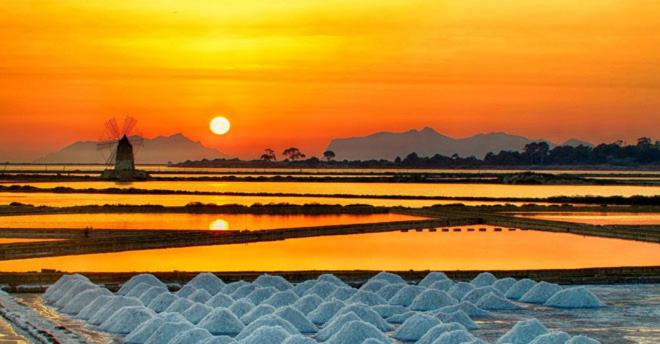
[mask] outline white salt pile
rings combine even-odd
[[[194,302],[189,300],[185,298],[180,297],[170,304],[170,306],[164,311],[169,312],[182,313],[194,304]]]
[[[515,284],[517,280],[511,277],[507,277],[505,278],[499,279],[494,283],[491,285],[498,290],[503,294],[505,294],[509,289],[509,288]]]
[[[344,307],[344,303],[340,301],[336,300],[328,301],[321,304],[313,311],[308,314],[308,317],[314,324],[321,325],[325,324],[331,318],[342,308]]]
[[[299,298],[295,292],[291,290],[285,290],[287,291],[282,291],[274,294],[263,302],[263,304],[271,305],[276,308],[287,306],[294,304]]]
[[[304,296],[307,291],[315,285],[319,281],[315,280],[306,280],[306,281],[296,284],[292,289],[296,294],[300,296]]]
[[[225,285],[221,291],[226,294],[230,295],[235,291],[241,287],[245,286],[246,285],[251,285],[251,284],[245,281],[241,280],[233,282],[232,282]]]
[[[392,343],[391,339],[387,338],[380,330],[371,324],[359,321],[353,321],[344,325],[341,330],[329,339],[325,344],[352,344],[361,343],[368,339],[372,338],[382,343]]]
[[[420,312],[414,311],[410,311],[402,313],[393,315],[388,318],[387,317],[387,322],[393,324],[401,324],[410,317],[416,314],[420,314]]]
[[[155,313],[149,309],[143,306],[130,306],[126,307],[123,307],[116,312],[110,317],[101,323],[99,328],[104,331],[117,334],[128,334],[140,325],[154,317]]]
[[[431,284],[428,288],[443,291],[449,291],[450,288],[456,284],[451,280],[440,280],[442,281],[437,281]]]
[[[252,333],[245,337],[240,343],[245,344],[281,344],[289,337],[289,333],[284,329],[279,326],[264,326],[257,329]]]
[[[338,286],[332,283],[324,281],[316,283],[308,290],[303,295],[310,295],[314,294],[324,299],[328,298],[338,287]]]
[[[289,282],[281,276],[277,276],[268,274],[263,274],[258,277],[253,283],[257,286],[264,287],[273,287],[279,290],[279,291],[283,291],[289,289],[293,287],[290,282]]]
[[[476,288],[472,285],[472,284],[464,282],[458,282],[449,289],[448,294],[454,298],[458,300],[462,300],[464,296],[474,289]]]
[[[210,338],[200,343],[201,344],[231,344],[238,343],[236,340],[231,337],[227,336],[218,336],[216,337]]]
[[[300,334],[298,330],[289,322],[274,314],[270,314],[262,317],[248,325],[234,338],[239,341],[240,341],[256,331],[258,328],[270,326],[273,327],[278,326],[285,330],[289,335],[293,335]]]
[[[437,325],[441,324],[441,321],[437,318],[430,315],[422,314],[416,314],[409,318],[394,332],[393,337],[402,341],[417,341],[423,336],[432,328]]]
[[[136,298],[121,296],[115,296],[96,312],[87,322],[94,325],[100,325],[104,321],[109,318],[122,307],[133,306],[142,306],[142,303]]]
[[[429,287],[434,283],[436,282],[449,280],[445,273],[441,272],[429,272],[418,284],[419,286],[424,287]]]
[[[360,344],[386,344],[388,343],[382,342],[374,338],[369,338],[365,340]]]
[[[320,341],[325,341],[341,330],[345,324],[354,321],[361,321],[360,317],[353,312],[349,312],[333,318],[324,328],[317,333],[316,339]]]
[[[194,288],[206,290],[210,295],[214,295],[221,291],[224,288],[225,284],[223,281],[214,274],[210,273],[200,273],[187,283]]]
[[[76,316],[76,318],[86,320],[90,319],[93,316],[106,304],[112,300],[116,296],[112,295],[102,295],[96,298],[95,298],[93,302],[84,307]]]
[[[545,334],[536,337],[530,344],[563,344],[571,338],[571,336],[564,332],[560,331],[552,331]]]
[[[207,291],[203,289],[199,289],[193,293],[188,296],[187,298],[193,302],[204,303],[211,299],[212,296]]]
[[[143,344],[156,344],[167,343],[180,333],[194,328],[193,325],[186,321],[179,322],[165,322],[160,326],[154,332]]]
[[[369,279],[369,281],[377,280],[381,280],[386,282],[390,284],[406,283],[406,281],[402,278],[399,275],[388,272],[379,272],[379,273]]]
[[[476,306],[483,309],[488,310],[494,311],[513,310],[519,310],[523,308],[515,304],[501,296],[491,292],[483,296],[477,301]]]
[[[178,296],[184,298],[186,298],[198,290],[194,287],[189,285],[185,285],[175,293]]]
[[[410,305],[413,301],[425,288],[417,286],[412,285],[408,285],[399,290],[389,301],[390,304],[397,305],[405,306],[406,307]]]
[[[437,317],[441,320],[446,323],[451,322],[455,322],[459,323],[469,330],[476,330],[480,327],[475,323],[472,320],[467,314],[460,310],[450,313],[436,313],[436,317]]]
[[[505,294],[505,297],[509,299],[517,300],[533,287],[536,285],[536,282],[530,279],[525,278],[520,280],[515,283],[509,288]]]
[[[128,293],[134,287],[141,283],[149,284],[153,286],[157,286],[166,287],[166,285],[157,278],[150,274],[140,274],[132,277],[125,283],[124,283],[120,289],[117,293],[119,295],[124,295]]]
[[[389,284],[388,282],[381,280],[371,280],[364,284],[359,288],[360,290],[372,292],[376,292]]]
[[[513,328],[497,340],[496,344],[528,344],[537,337],[548,332],[544,325],[536,319],[519,321]]]
[[[439,308],[439,312],[446,313],[451,313],[455,312],[459,310],[464,312],[467,315],[471,317],[492,317],[493,315],[491,312],[484,310],[469,302],[463,301],[455,305],[447,306],[440,309]]]
[[[586,336],[578,335],[580,336],[575,336],[568,340],[565,344],[600,344],[600,342],[592,338]]]
[[[201,303],[196,303],[190,307],[185,311],[182,314],[187,320],[193,324],[197,324],[207,315],[213,310],[213,308]]]
[[[141,344],[145,342],[160,326],[166,322],[185,322],[185,318],[183,318],[180,314],[176,313],[161,313],[144,322],[137,327],[132,331],[124,338],[123,342],[129,344]]]
[[[361,303],[367,305],[373,306],[378,305],[388,304],[388,301],[384,299],[378,295],[372,292],[360,290],[352,296],[346,301],[349,303]]]
[[[543,304],[551,297],[556,293],[563,289],[557,284],[541,281],[525,293],[518,301],[529,303]]]
[[[393,315],[398,314],[404,313],[408,311],[409,310],[405,307],[396,305],[377,305],[372,307],[372,311],[373,310],[380,315],[384,319],[388,318]]]
[[[286,306],[277,310],[274,314],[278,316],[292,324],[300,333],[314,333],[318,331],[318,329],[306,316],[296,309],[290,306]]]
[[[435,326],[429,329],[419,340],[414,343],[417,344],[432,344],[442,335],[447,332],[459,330],[466,330],[465,327],[458,323],[443,323]]]
[[[339,287],[330,295],[328,299],[336,299],[341,301],[345,301],[346,300],[355,294],[358,290],[354,288],[348,287]]]
[[[306,337],[302,335],[295,335],[287,338],[283,343],[284,344],[315,344],[318,343],[314,340],[310,338]]]
[[[248,300],[254,304],[257,305],[269,298],[271,296],[278,292],[278,289],[277,289],[273,287],[266,287],[262,288],[257,288],[244,298]]]
[[[405,286],[407,285],[405,284],[390,284],[378,290],[377,294],[384,299],[389,301],[399,290]]]
[[[147,306],[149,308],[158,313],[163,312],[174,302],[180,298],[175,295],[168,292],[162,293],[154,298]]]
[[[565,289],[554,294],[544,305],[559,308],[594,308],[603,307],[604,305],[596,296],[584,287],[575,287],[571,288]]]
[[[149,289],[154,286],[151,285],[143,282],[140,282],[140,283],[133,287],[129,292],[125,294],[125,296],[138,298]]]
[[[472,303],[476,304],[480,298],[489,293],[494,293],[494,294],[503,296],[499,291],[491,286],[487,286],[483,287],[479,287],[472,290],[465,295],[461,300],[462,301],[472,302]]]
[[[324,281],[327,282],[334,284],[339,287],[346,287],[348,286],[344,281],[332,274],[322,274],[316,279],[320,282]]]
[[[244,328],[243,323],[229,310],[225,308],[216,308],[199,321],[198,327],[205,329],[214,335],[228,335],[232,336],[241,332]]]
[[[100,288],[97,286],[89,282],[80,280],[72,283],[70,290],[66,292],[63,296],[54,303],[55,307],[61,308],[65,306],[74,298],[81,293],[87,290]]]
[[[302,297],[297,301],[292,306],[301,312],[306,315],[318,307],[323,301],[319,296],[314,294],[312,295],[307,295]]]
[[[246,300],[238,300],[233,303],[229,308],[236,316],[240,318],[241,317],[250,311],[255,307],[253,304]]]
[[[240,317],[240,320],[245,324],[249,324],[263,316],[271,314],[275,312],[275,308],[269,305],[260,305],[255,307],[247,313]]]
[[[92,302],[98,297],[104,295],[110,296],[113,294],[105,288],[94,288],[92,289],[86,290],[79,294],[75,297],[63,308],[60,311],[64,313],[73,315],[77,314],[86,306]]]
[[[457,300],[448,295],[446,292],[433,289],[427,289],[420,293],[413,301],[410,305],[410,310],[421,311],[429,311],[436,310],[442,307],[457,304]]]
[[[483,272],[479,274],[470,282],[470,283],[476,287],[480,287],[489,286],[496,282],[498,280],[497,279],[492,273],[488,272]]]
[[[385,320],[368,306],[363,304],[351,304],[347,305],[340,310],[336,313],[335,317],[352,312],[356,314],[362,320],[370,323],[375,326],[380,330],[386,332],[391,330],[391,326],[387,324]]]
[[[68,284],[74,281],[82,281],[91,282],[87,277],[79,274],[71,274],[69,275],[64,275],[58,279],[55,283],[47,288],[43,296],[47,303],[51,303],[56,300],[69,290],[65,288]],[[59,294],[59,296],[54,296],[55,292]]]
[[[235,302],[234,299],[227,295],[221,292],[219,292],[206,302],[205,304],[211,307],[223,307],[227,308],[229,307]]]
[[[241,298],[244,298],[257,289],[257,286],[256,286],[252,284],[246,284],[239,287],[235,290],[229,294],[233,299],[237,300]]]
[[[435,341],[434,340],[433,344],[454,344],[469,343],[477,339],[471,334],[465,330],[453,330],[455,331],[450,331],[443,334]]]
[[[200,343],[205,340],[209,339],[213,337],[209,332],[203,329],[199,328],[195,328],[182,332],[175,336],[168,344],[183,344]]]
[[[142,294],[139,298],[143,304],[148,305],[154,299],[158,296],[163,293],[168,293],[170,292],[166,288],[158,286],[151,286],[147,291]]]

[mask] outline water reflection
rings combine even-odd
[[[633,213],[613,212],[609,213],[605,212],[600,213],[592,212],[550,212],[548,213],[537,213],[517,214],[516,216],[522,217],[561,221],[582,223],[598,225],[643,225],[660,224],[660,213]]]
[[[226,221],[222,219],[218,219],[213,221],[212,221],[209,226],[209,229],[212,230],[218,230],[223,231],[229,229],[229,223]]]

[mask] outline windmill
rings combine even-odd
[[[102,177],[110,179],[118,179],[125,180],[146,178],[147,174],[143,171],[139,171],[135,169],[134,146],[142,146],[144,140],[139,136],[130,136],[137,123],[136,119],[126,116],[120,129],[116,119],[112,118],[104,123],[106,132],[106,137],[98,142],[96,150],[105,151],[109,150],[106,160],[107,169],[103,172]],[[110,168],[113,164],[115,168]]]

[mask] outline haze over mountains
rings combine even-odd
[[[135,159],[137,164],[165,164],[169,162],[178,162],[188,160],[227,158],[224,154],[215,149],[206,147],[199,142],[193,141],[179,133],[169,136],[158,136],[150,139],[144,138],[142,146],[134,146],[135,154]],[[97,141],[78,141],[58,151],[49,154],[35,161],[37,163],[72,163],[76,164],[99,163],[105,163],[111,150],[97,151]]]
[[[440,134],[432,128],[426,127],[421,130],[411,130],[403,132],[379,132],[364,137],[342,138],[332,140],[327,149],[335,152],[337,160],[362,160],[379,159],[394,160],[397,156],[403,158],[412,152],[416,153],[420,156],[431,156],[438,154],[449,156],[456,154],[462,157],[474,156],[481,159],[489,152],[497,153],[501,151],[521,151],[528,143],[543,141],[548,142],[551,147],[558,145],[547,140],[539,139],[533,139],[501,132],[480,134],[464,138],[454,138]],[[588,142],[572,139],[560,144],[565,145],[577,146],[581,144],[591,146]]]

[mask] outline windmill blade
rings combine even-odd
[[[135,127],[136,123],[137,125],[137,120],[132,117],[128,116],[124,119],[123,125],[123,129],[122,134],[128,136],[130,136],[131,132]]]
[[[116,119],[113,118],[105,122],[105,126],[111,138],[117,140],[121,137],[121,134],[118,127]]]
[[[99,141],[97,144],[97,150],[103,150],[107,149],[112,148],[117,145],[117,141],[115,140],[108,140],[104,141]]]
[[[113,150],[110,154],[106,160],[106,165],[110,166],[114,164],[114,162],[116,155],[116,150]]]

